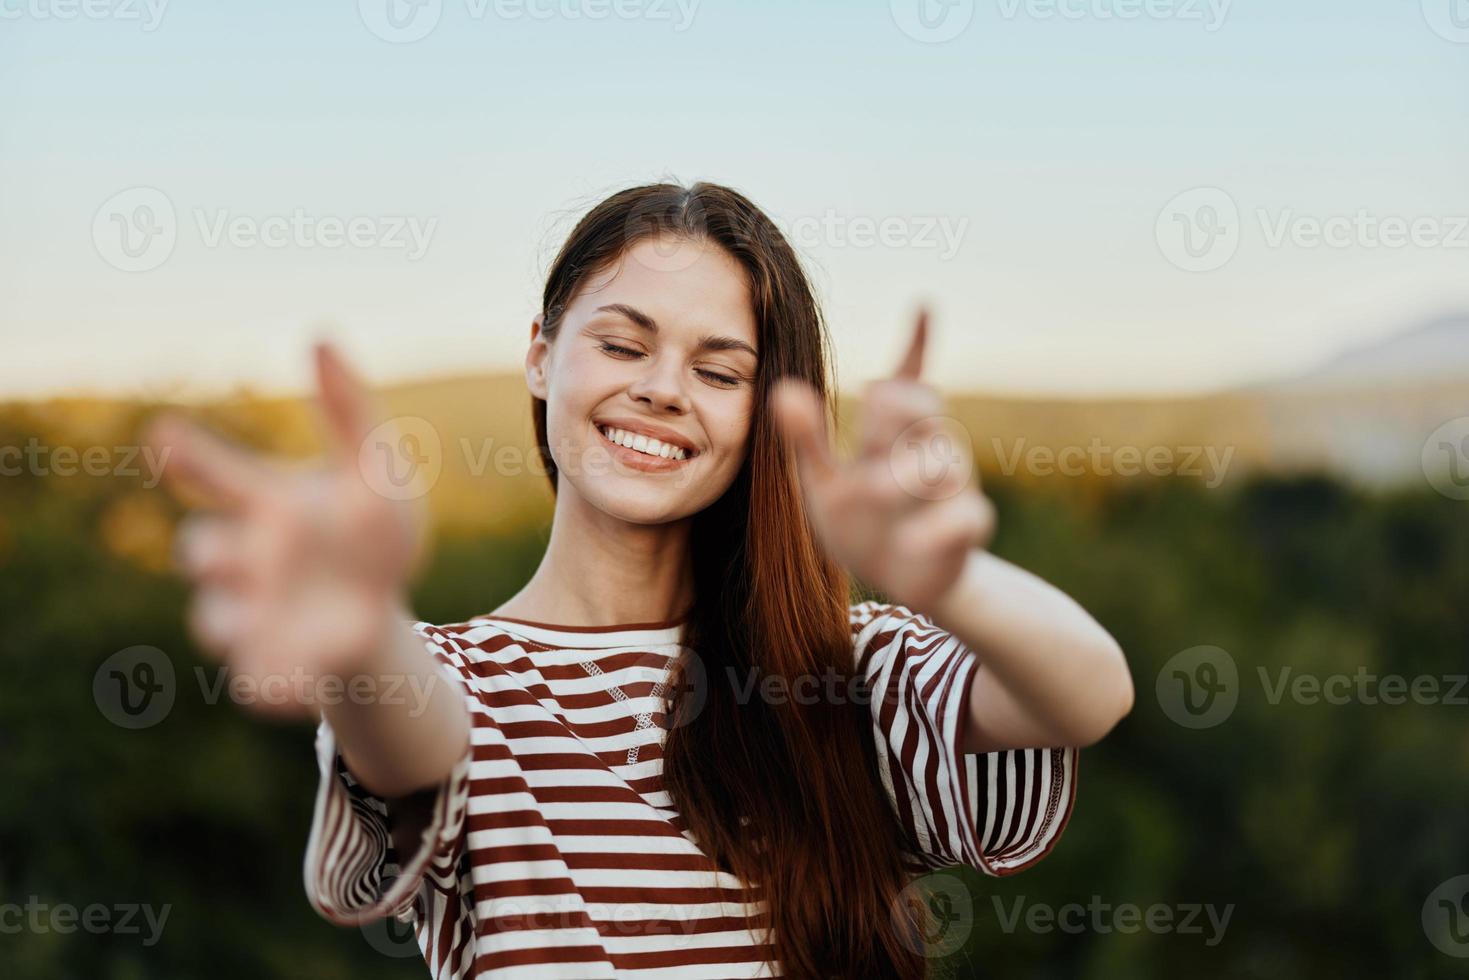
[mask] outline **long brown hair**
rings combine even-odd
[[[716,243],[743,265],[758,326],[759,362],[748,457],[726,494],[694,518],[691,538],[696,597],[684,636],[708,679],[697,698],[683,696],[669,707],[663,781],[691,833],[715,862],[753,887],[766,906],[775,958],[791,978],[924,977],[924,964],[912,943],[912,920],[899,894],[908,880],[899,857],[901,830],[879,781],[867,707],[841,697],[800,705],[758,697],[739,699],[749,677],[836,677],[835,691],[848,691],[855,668],[848,617],[850,579],[819,547],[807,522],[791,458],[764,407],[773,381],[790,374],[816,387],[831,418],[831,345],[818,305],[797,256],[771,220],[743,195],[717,184],[658,184],[625,189],[596,205],[576,225],[550,268],[543,296],[543,335],[553,342],[565,310],[588,275],[604,269],[642,238],[665,234]],[[546,402],[533,396],[532,410],[539,452],[555,493],[558,475],[547,444]]]

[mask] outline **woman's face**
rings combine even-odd
[[[694,515],[716,501],[734,480],[744,460],[752,421],[758,352],[756,321],[743,268],[719,246],[706,242],[664,237],[641,240],[606,269],[589,276],[565,312],[554,344],[545,342],[537,316],[526,361],[529,390],[547,403],[547,439],[560,475],[557,496],[573,492],[603,513],[639,525],[665,523]],[[659,456],[614,444],[605,434],[615,429],[683,448],[686,459],[635,438],[634,446],[659,451]]]

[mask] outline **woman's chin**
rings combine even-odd
[[[606,516],[631,524],[652,525],[672,523],[692,516],[705,506],[704,502],[692,500],[688,491],[674,488],[654,488],[638,485],[635,480],[616,479],[602,484],[597,495],[589,499]]]

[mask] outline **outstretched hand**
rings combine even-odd
[[[829,445],[824,405],[817,391],[803,379],[783,378],[774,386],[770,405],[777,426],[794,451],[806,511],[819,540],[833,557],[861,581],[914,610],[929,613],[957,582],[971,552],[988,544],[995,522],[993,506],[969,480],[974,468],[967,441],[952,420],[943,416],[943,399],[935,388],[920,380],[928,330],[926,310],[919,312],[908,349],[894,375],[868,384],[862,400],[857,457],[849,461],[838,460]]]
[[[314,350],[319,404],[325,423],[328,458],[309,466],[272,460],[228,442],[177,415],[167,413],[150,423],[145,439],[170,453],[166,476],[172,489],[189,499],[205,498],[209,508],[182,521],[175,549],[180,565],[196,586],[188,614],[189,631],[206,651],[227,661],[234,674],[253,678],[263,695],[250,705],[268,714],[309,715],[315,702],[308,686],[330,677],[349,677],[384,642],[394,618],[402,613],[407,581],[424,554],[426,509],[421,498],[382,493],[387,484],[372,468],[389,466],[388,455],[372,452],[366,441],[391,438],[379,424],[384,419],[367,389],[332,346],[321,342]],[[267,684],[286,695],[266,698]]]

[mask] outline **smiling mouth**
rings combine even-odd
[[[694,458],[698,453],[649,437],[608,426],[597,424],[596,428],[606,441],[612,444],[637,453],[650,459],[664,459],[676,462]]]

